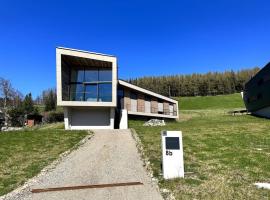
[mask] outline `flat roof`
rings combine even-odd
[[[115,57],[117,56],[106,54],[100,53],[87,51],[83,50],[76,49],[64,47],[56,47],[57,49],[61,49],[73,51],[87,53],[92,54],[106,56],[111,57]]]

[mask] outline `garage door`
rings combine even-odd
[[[71,125],[74,126],[109,126],[110,124],[110,109],[108,108],[72,108],[71,121]]]

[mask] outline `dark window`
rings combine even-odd
[[[78,69],[80,70],[72,70],[71,73],[71,82],[83,82],[84,80],[84,70]]]
[[[117,92],[117,96],[120,98],[124,97],[124,90],[122,89],[118,89]]]
[[[85,70],[85,77],[84,81],[87,82],[98,82],[99,78],[98,80],[98,70]]]
[[[73,101],[83,101],[84,99],[84,89],[83,84],[71,84],[70,91],[70,99]]]
[[[177,137],[166,137],[165,140],[166,145],[166,149],[177,150],[175,149],[180,149],[179,138]]]
[[[151,101],[151,97],[147,96],[145,96],[145,101]]]
[[[130,98],[136,100],[137,100],[137,94],[132,92],[130,94]]]
[[[117,93],[117,107],[119,108],[123,108],[123,102],[124,94],[124,90],[122,88],[118,88]]]
[[[99,81],[112,81],[112,71],[110,70],[99,70]]]
[[[110,83],[100,83],[99,86],[99,101],[105,102],[109,102],[112,101],[112,84]]]
[[[111,102],[112,100],[112,70],[110,69],[97,69],[85,70],[84,68],[80,67],[81,68],[76,68],[76,70],[72,69],[71,71],[70,78],[70,90],[69,88],[70,95],[70,100],[73,101],[91,101],[95,102],[99,101],[104,102]]]
[[[97,84],[88,84],[90,85],[85,85],[85,101],[91,101],[96,102],[98,97],[98,95]]]

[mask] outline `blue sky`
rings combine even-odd
[[[201,73],[212,71],[237,70],[257,66],[261,67],[270,61],[270,2],[258,0],[221,0],[217,0],[140,1],[78,1],[15,1],[9,0],[1,1],[0,12],[0,76],[11,80],[14,87],[25,93],[32,92],[33,96],[38,95],[43,89],[55,87],[55,47],[60,46],[116,55],[118,57],[119,75],[121,79],[153,75],[185,74],[197,72]]]

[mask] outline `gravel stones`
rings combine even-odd
[[[152,119],[148,121],[143,124],[143,126],[165,126],[166,124],[164,120],[154,119]]]

